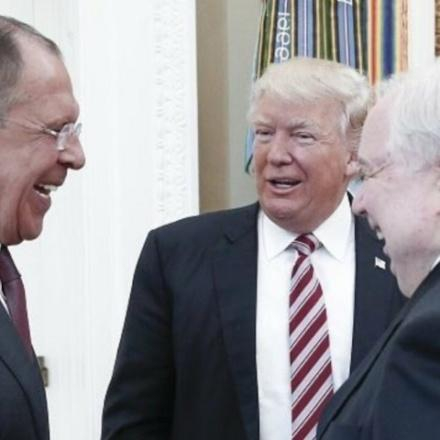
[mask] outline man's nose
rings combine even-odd
[[[289,149],[287,140],[281,136],[275,136],[274,138],[268,154],[268,160],[274,164],[278,165],[288,163],[292,163],[293,157]]]
[[[59,162],[65,166],[72,169],[76,170],[80,169],[84,166],[85,162],[85,157],[81,142],[77,139],[72,139],[64,150],[60,151],[59,156]]]

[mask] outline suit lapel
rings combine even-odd
[[[352,348],[351,371],[355,368],[371,349],[389,325],[394,311],[397,307],[396,301],[398,289],[394,278],[389,271],[389,260],[383,253],[382,248],[383,244],[376,237],[364,219],[355,216],[356,274],[355,279],[355,301]]]
[[[41,439],[49,438],[48,428],[47,404],[44,389],[35,357],[31,360],[14,327],[4,307],[0,305],[0,361],[4,363],[11,373],[11,379],[14,378],[19,384],[23,391],[29,404],[29,411],[31,412],[38,434]]]
[[[259,425],[256,362],[256,299],[257,277],[257,232],[256,221],[258,209],[258,204],[244,210],[243,215],[225,229],[225,239],[215,250],[213,257],[214,282],[218,298],[221,322],[230,371],[235,385],[243,421],[248,440],[258,440]]]

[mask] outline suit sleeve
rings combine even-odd
[[[169,439],[171,434],[174,388],[174,379],[171,331],[171,303],[165,285],[156,234],[153,230],[148,236],[136,267],[127,313],[118,351],[113,374],[104,403],[102,434],[102,440],[155,440]]]
[[[374,411],[371,440],[389,440],[440,439],[440,309],[437,304],[426,304],[425,313],[419,313],[411,317],[405,324],[390,353]]]

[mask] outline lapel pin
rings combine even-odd
[[[386,262],[383,260],[377,257],[375,257],[375,267],[377,267],[383,270],[387,269],[386,268]]]

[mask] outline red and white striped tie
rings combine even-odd
[[[333,395],[333,385],[331,360],[326,309],[321,286],[312,266],[310,256],[313,251],[318,248],[320,243],[313,234],[306,234],[299,236],[291,245],[297,250],[298,256],[292,271],[289,302],[289,323],[292,407],[291,406],[292,424],[292,440],[315,440],[318,420],[323,409]]]

